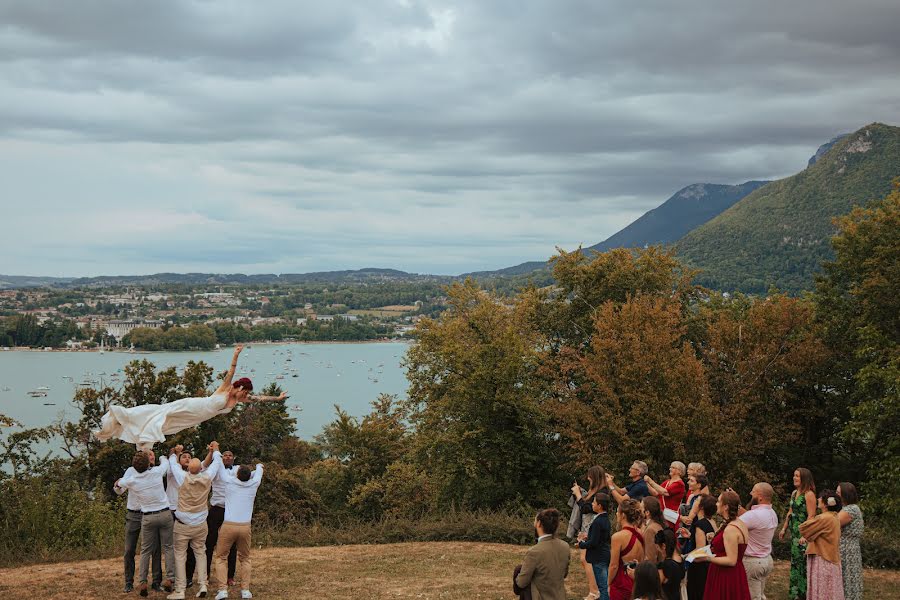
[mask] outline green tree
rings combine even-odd
[[[407,406],[416,432],[413,448],[416,464],[431,474],[438,486],[438,497],[444,506],[453,503],[468,507],[493,507],[512,501],[534,502],[544,494],[548,481],[553,481],[556,467],[552,435],[541,402],[541,395],[536,376],[538,339],[516,306],[508,306],[497,297],[481,290],[471,281],[450,286],[448,293],[450,307],[440,320],[423,319],[418,329],[419,343],[409,350],[406,361],[407,373],[410,384]]]
[[[835,220],[840,232],[832,240],[836,259],[824,265],[825,274],[818,280],[816,298],[819,315],[825,329],[825,339],[835,353],[834,369],[849,386],[852,418],[845,429],[844,438],[856,455],[866,463],[869,478],[865,487],[869,509],[895,519],[900,518],[900,373],[900,178],[887,197],[864,208],[856,208],[849,215]]]

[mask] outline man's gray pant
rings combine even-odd
[[[747,556],[743,556],[743,564],[747,575],[751,600],[766,600],[765,592],[765,588],[768,577],[772,573],[774,565],[772,557],[768,556],[763,558]]]
[[[166,569],[166,577],[169,581],[174,582],[175,574],[174,570],[173,521],[170,511],[167,509],[156,513],[143,515],[141,527],[142,542],[141,546],[140,579],[141,584],[147,583],[147,576],[150,559],[154,552],[160,552],[160,547],[165,555]]]
[[[126,514],[125,547],[124,556],[124,574],[125,584],[134,585],[135,557],[139,537],[141,532],[142,514],[138,511],[134,511],[128,510]],[[161,583],[162,579],[161,560],[161,554],[157,544],[157,550],[152,557],[152,563],[153,583]]]

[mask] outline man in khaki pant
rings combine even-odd
[[[744,568],[747,575],[750,594],[752,600],[766,600],[765,589],[768,577],[773,572],[774,564],[771,556],[772,550],[772,540],[778,524],[778,517],[772,507],[772,502],[774,491],[771,485],[765,482],[755,484],[751,492],[752,500],[747,510],[741,511],[739,518],[744,522],[748,529],[748,539],[743,561]]]
[[[226,475],[225,506],[224,522],[219,532],[217,544],[213,557],[213,565],[219,588],[215,600],[223,600],[228,598],[226,571],[227,557],[232,544],[236,544],[238,564],[237,573],[241,591],[241,598],[245,600],[253,598],[250,591],[251,565],[250,555],[251,539],[251,522],[255,497],[263,475],[263,465],[258,463],[252,473],[248,465],[242,465],[234,476],[224,469],[219,472]],[[215,457],[213,460],[221,464],[221,457]]]
[[[186,562],[189,545],[196,556],[203,557],[206,551],[205,546],[207,534],[207,501],[212,481],[222,463],[218,449],[218,444],[214,441],[209,445],[214,454],[220,458],[205,471],[201,473],[201,462],[195,458],[190,461],[187,472],[179,468],[172,470],[175,484],[178,488],[178,506],[175,514],[174,533],[173,531],[176,582],[174,592],[167,597],[168,600],[184,600],[186,585]],[[195,597],[206,598],[208,584],[205,560],[196,560],[195,575],[199,583],[199,590]]]

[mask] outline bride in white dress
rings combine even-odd
[[[213,394],[207,397],[186,398],[163,404],[149,404],[127,408],[112,404],[101,420],[101,429],[94,432],[94,436],[101,441],[116,438],[126,442],[136,444],[139,450],[150,450],[155,442],[164,442],[166,436],[197,425],[216,416],[229,413],[238,402],[254,402],[284,400],[288,397],[284,392],[279,396],[251,396],[252,382],[246,377],[232,383],[239,355],[243,349],[243,345],[238,345],[235,350],[230,368],[223,382]]]

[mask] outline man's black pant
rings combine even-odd
[[[186,582],[192,582],[195,570],[196,564],[196,559],[192,548],[189,545],[187,550],[186,565]],[[175,510],[172,511],[173,523],[177,520],[175,516]]]
[[[224,522],[225,509],[222,507],[210,505],[207,521],[208,527],[208,533],[206,542],[207,570],[211,582],[213,578],[211,566],[213,555],[218,539],[219,530]],[[232,544],[228,556],[228,564],[227,575],[228,579],[233,579],[235,575],[237,558],[237,546]]]
[[[140,511],[134,511],[128,510],[126,514],[126,527],[124,561],[124,572],[125,584],[134,585],[135,561],[135,556],[137,549],[137,544],[141,529],[142,515]],[[152,557],[152,583],[159,585],[162,581],[161,551],[157,550]],[[157,548],[161,548],[161,544],[157,544]]]

